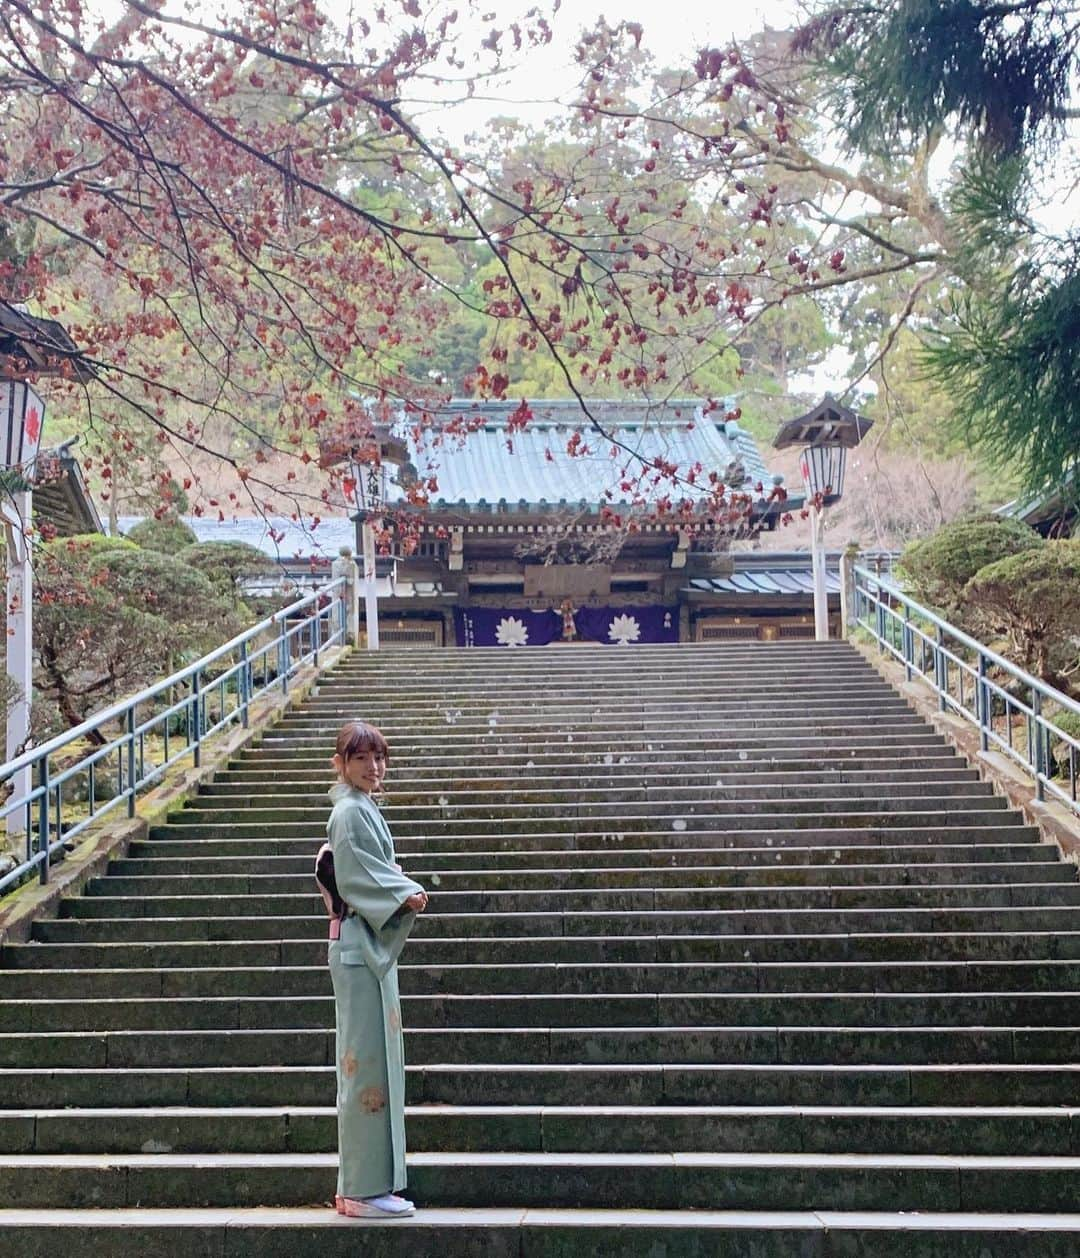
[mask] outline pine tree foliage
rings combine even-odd
[[[876,6],[828,6],[800,31],[795,45],[817,56],[831,77],[831,95],[851,148],[886,155],[946,134],[959,146],[964,168],[950,203],[949,264],[964,288],[928,339],[921,368],[954,399],[967,434],[1005,473],[1032,488],[1061,484],[1080,448],[1080,340],[1080,235],[1040,231],[1027,212],[1035,186],[1059,164],[1067,119],[1077,114],[1072,105],[1080,43],[1080,6],[1061,0],[1018,0],[1014,4],[967,0],[900,0]]]
[[[1031,144],[1058,135],[1068,110],[1080,28],[1080,13],[1074,4],[1031,0],[1009,3],[987,3],[974,0],[891,0],[883,5],[833,6],[804,27],[796,47],[824,50],[842,88],[835,93],[852,145],[865,151],[902,146],[910,136],[919,137],[952,123],[978,136],[982,147],[1000,154],[1014,153]]]

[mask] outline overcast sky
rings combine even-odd
[[[579,34],[603,17],[612,25],[620,21],[640,23],[643,28],[643,44],[659,65],[675,67],[692,63],[699,49],[750,36],[770,25],[779,29],[792,25],[800,8],[796,0],[749,0],[745,3],[726,4],[721,0],[567,0],[552,21],[551,46],[530,52],[500,84],[478,84],[479,101],[448,111],[433,109],[428,117],[451,140],[459,141],[467,131],[479,129],[492,114],[509,114],[539,125],[552,112],[542,104],[572,92],[581,75],[574,59],[574,50]],[[494,24],[508,23],[525,11],[536,0],[492,0],[486,11],[495,14]],[[476,28],[486,32],[487,23]]]

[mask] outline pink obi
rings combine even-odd
[[[341,929],[341,918],[331,918],[329,925],[329,941],[336,941],[340,939]]]

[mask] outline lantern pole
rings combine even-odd
[[[810,509],[812,572],[813,584],[815,636],[817,641],[829,641],[828,603],[824,541],[824,511],[821,506],[813,505]]]
[[[381,460],[373,465],[354,464],[354,477],[357,487],[360,511],[358,519],[359,547],[362,563],[365,613],[366,645],[369,651],[380,650],[375,536],[377,524],[381,522],[375,512],[382,507],[384,500],[384,466]]]
[[[376,572],[375,531],[371,517],[369,515],[363,523],[362,530],[365,614],[367,649],[373,651],[380,650],[378,614],[378,596]]]

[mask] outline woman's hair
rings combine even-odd
[[[362,752],[372,750],[388,763],[389,759],[389,747],[386,739],[380,730],[375,726],[360,720],[352,720],[343,725],[338,733],[336,743],[336,754],[344,762]]]

